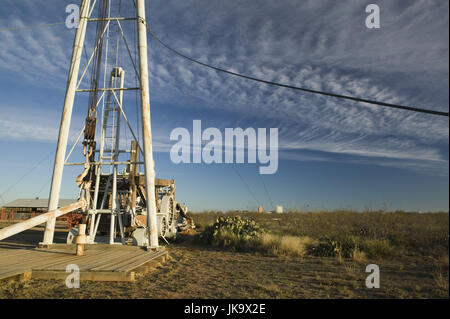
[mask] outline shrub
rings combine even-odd
[[[243,219],[239,216],[231,217],[221,217],[223,216],[217,218],[215,223],[206,227],[204,231],[200,236],[201,240],[209,244],[216,246],[240,248],[245,247],[247,243],[258,239],[263,233],[263,229],[256,224],[253,220],[249,220]]]
[[[360,250],[359,237],[353,236],[340,236],[338,237],[331,238],[329,237],[324,237],[319,240],[319,244],[315,246],[312,246],[309,252],[312,255],[322,257],[337,257],[342,262],[342,258],[363,259],[365,254]]]
[[[389,255],[392,253],[392,248],[389,241],[387,240],[366,240],[364,244],[363,250],[366,252],[369,257],[381,257]]]
[[[338,242],[327,237],[326,237],[321,240],[317,246],[311,248],[309,252],[311,255],[323,257],[333,257],[338,256],[341,252],[341,247],[339,243]]]

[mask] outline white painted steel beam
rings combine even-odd
[[[147,213],[147,227],[149,243],[148,248],[158,248],[158,239],[155,192],[155,173],[152,149],[151,120],[150,113],[149,83],[148,72],[147,39],[145,4],[145,0],[137,0],[136,6],[137,8],[137,23],[138,37],[139,59],[141,98],[142,129],[144,156],[144,162],[146,183]]]
[[[51,188],[49,199],[48,211],[53,211],[57,209],[59,198],[66,152],[71,119],[80,64],[82,54],[86,31],[87,22],[90,4],[90,0],[83,0],[81,6],[79,23],[74,40],[73,46],[73,50],[67,85],[63,112],[62,114],[57,147],[54,165]],[[56,218],[48,219],[45,229],[43,244],[48,245],[53,244],[54,231]]]
[[[4,239],[19,233],[51,220],[56,220],[56,218],[81,208],[82,209],[86,209],[86,203],[85,199],[80,199],[79,201],[55,210],[49,211],[48,212],[34,217],[7,227],[0,229],[0,240]]]

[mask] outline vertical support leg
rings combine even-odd
[[[114,244],[115,234],[115,223],[116,211],[111,210],[110,226],[109,243],[110,245]]]
[[[124,229],[123,224],[123,215],[119,212],[118,211],[117,220],[118,218],[119,227],[121,238],[122,245],[126,245]]]
[[[137,194],[136,177],[138,173],[138,165],[136,164],[130,164],[130,171],[129,180],[131,195],[131,206],[132,218],[134,219],[136,211],[136,200]],[[139,155],[138,151],[137,142],[133,140],[131,143],[131,152],[130,161],[136,163],[139,159]]]
[[[50,195],[48,209],[50,211],[57,209],[58,205],[65,157],[70,126],[72,112],[79,70],[82,51],[84,43],[87,22],[90,4],[90,0],[83,0],[81,5],[79,25],[74,39],[73,50],[67,85],[63,111],[60,125],[58,142],[55,159],[53,173]],[[55,218],[48,221],[46,224],[43,242],[44,245],[49,245],[53,243],[54,230],[56,221]]]
[[[158,243],[157,221],[156,212],[155,185],[155,174],[152,147],[151,125],[150,110],[149,87],[148,73],[147,48],[146,18],[145,11],[145,0],[137,0],[137,18],[138,40],[139,53],[140,73],[141,102],[142,122],[143,147],[146,184],[147,210],[147,228],[149,241],[148,246],[151,248],[158,248]]]

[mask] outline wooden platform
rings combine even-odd
[[[86,247],[85,256],[75,256],[75,245],[55,245],[50,249],[0,248],[0,281],[22,280],[35,279],[48,279],[65,280],[69,274],[66,270],[67,265],[72,264],[76,264],[80,270],[80,281],[135,281],[137,274],[144,274],[163,261],[167,258],[167,250],[163,248],[158,251],[146,251],[139,247],[132,246],[112,245],[91,245]]]

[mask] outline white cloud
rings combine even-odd
[[[448,3],[436,1],[413,1],[399,5],[390,1],[379,1],[382,12],[382,28],[377,32],[368,31],[364,24],[364,7],[360,1],[336,2],[309,0],[299,6],[297,1],[245,3],[230,1],[211,1],[193,9],[188,2],[169,3],[155,0],[149,6],[151,26],[161,39],[178,50],[197,59],[256,77],[309,88],[394,103],[408,104],[448,110],[448,15],[441,14],[448,11]],[[442,153],[440,148],[448,146],[448,119],[338,100],[269,86],[233,77],[200,67],[175,56],[151,39],[149,52],[152,100],[182,104],[189,108],[194,104],[202,113],[204,108],[226,110],[241,119],[229,125],[243,124],[258,127],[280,127],[280,145],[289,150],[309,150],[323,152],[310,158],[327,158],[326,153],[352,155],[358,157],[373,157],[372,163],[422,168],[448,162],[448,155]],[[70,57],[73,33],[59,26],[26,32],[1,32],[0,69],[13,71],[33,85],[45,85],[63,90]],[[57,128],[49,130],[43,125],[36,125],[31,129],[21,129],[29,125],[23,118],[0,117],[0,137],[18,139],[27,138],[54,141]],[[1,25],[18,26],[35,23],[16,17],[12,19],[0,15]],[[127,79],[133,79],[134,72],[123,47],[121,56]],[[167,136],[157,131],[160,136],[158,149],[167,150]],[[87,40],[89,50],[93,47],[93,34]],[[396,159],[408,160],[410,164],[400,164]]]

